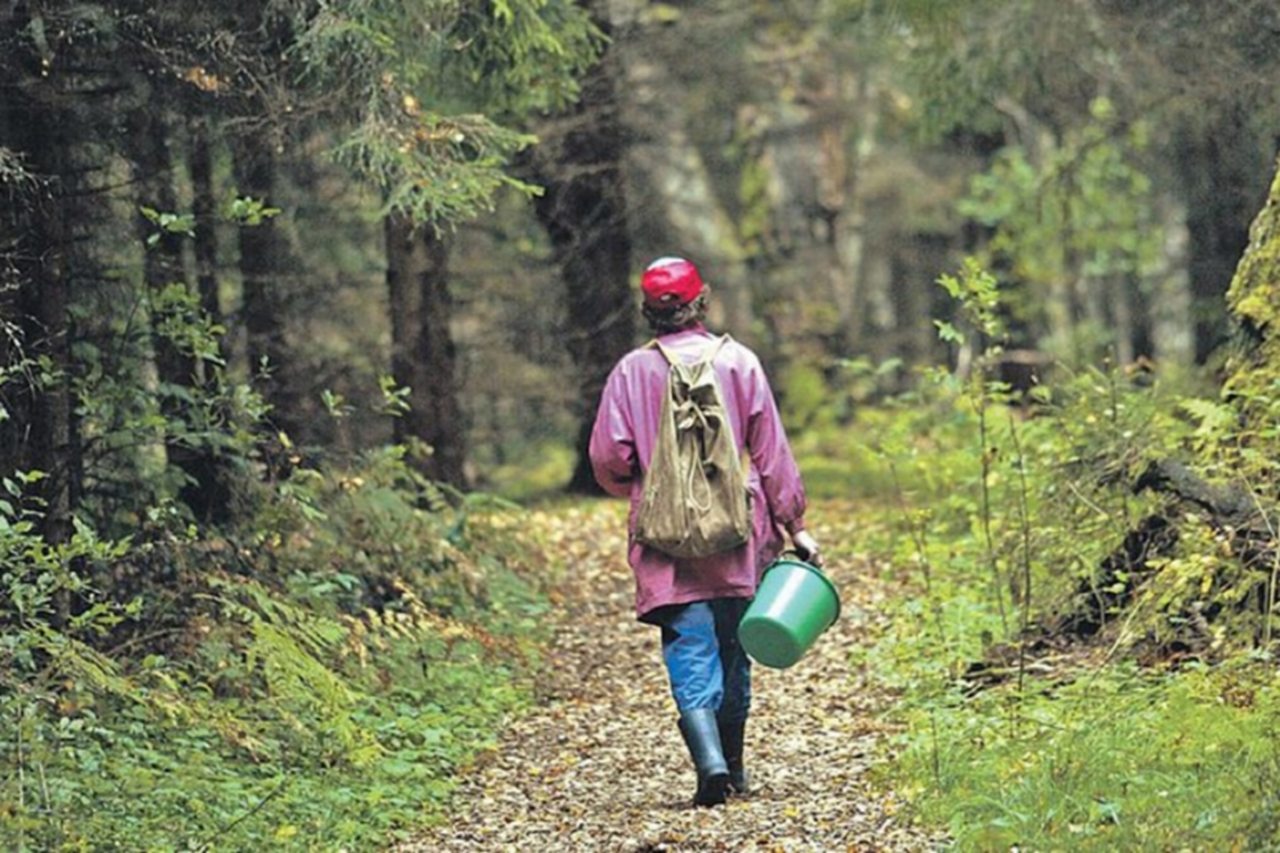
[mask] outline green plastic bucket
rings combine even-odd
[[[838,592],[828,577],[817,568],[800,560],[783,557],[775,561],[766,569],[754,599],[741,620],[738,631],[739,641],[749,656],[760,664],[774,668],[786,668],[796,663],[838,616],[840,608]]]

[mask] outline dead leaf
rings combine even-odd
[[[509,725],[492,761],[478,763],[458,788],[455,817],[396,849],[404,851],[471,850],[765,851],[918,850],[937,848],[943,842],[896,818],[903,801],[891,792],[874,789],[866,774],[893,728],[877,717],[892,699],[850,663],[851,653],[882,621],[875,604],[893,593],[878,568],[861,559],[838,555],[857,548],[856,513],[846,504],[815,505],[807,520],[819,541],[840,545],[826,569],[842,593],[843,616],[800,663],[786,671],[754,667],[752,716],[748,728],[747,761],[756,792],[716,810],[691,807],[695,775],[675,724],[676,716],[660,655],[658,631],[632,618],[633,580],[625,559],[626,503],[597,500],[529,514],[561,580],[551,594],[558,630],[546,657],[538,707]]]

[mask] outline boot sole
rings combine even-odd
[[[727,799],[730,780],[730,775],[726,772],[713,774],[699,781],[698,789],[694,800],[694,805],[700,807],[706,807],[724,804]]]

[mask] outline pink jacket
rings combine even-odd
[[[801,530],[806,503],[803,484],[781,422],[773,395],[758,358],[746,347],[730,339],[715,358],[715,369],[737,445],[748,448],[751,464],[747,482],[752,496],[753,530],[749,542],[740,548],[699,559],[676,559],[635,542],[635,518],[641,497],[643,478],[653,452],[669,365],[655,348],[644,347],[631,351],[613,369],[604,388],[588,449],[597,481],[611,495],[630,497],[628,558],[636,579],[636,613],[641,620],[657,607],[721,597],[753,597],[762,570],[782,550],[784,529]],[[662,345],[688,363],[697,360],[716,340],[702,326],[663,336]]]

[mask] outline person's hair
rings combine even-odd
[[[708,304],[706,287],[703,292],[688,303],[670,308],[642,305],[642,313],[655,335],[679,331],[704,322],[707,312]]]

